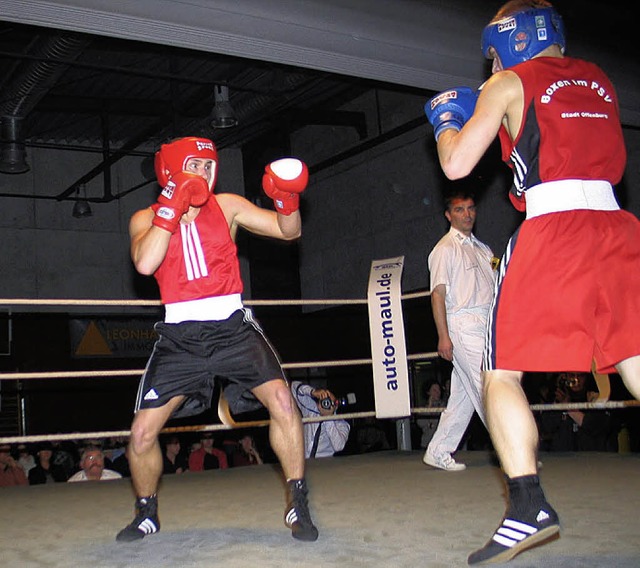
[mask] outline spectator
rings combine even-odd
[[[176,435],[170,435],[164,439],[163,460],[163,474],[181,474],[188,470],[188,461],[182,452],[180,438]]]
[[[28,483],[24,470],[18,462],[14,458],[11,453],[11,446],[7,444],[0,444],[0,487],[7,487],[12,486],[27,485]]]
[[[550,451],[614,451],[618,448],[610,447],[611,421],[611,416],[609,411],[602,409],[568,409],[543,411],[538,417],[541,441],[539,449]],[[598,392],[590,374],[586,373],[569,372],[558,374],[555,389],[555,397],[554,402],[559,404],[586,402],[594,402],[598,397]]]
[[[36,461],[34,456],[31,452],[26,444],[18,444],[18,462],[24,470],[26,475],[28,476],[29,472],[32,468],[36,466]]]
[[[96,481],[103,481],[117,479],[122,479],[122,474],[104,467],[104,454],[101,448],[96,446],[89,445],[83,449],[80,460],[80,464],[81,470],[69,478],[67,482]]]
[[[231,467],[235,467],[251,465],[258,465],[263,464],[263,459],[256,446],[256,442],[252,435],[248,434],[244,434],[237,442],[233,442],[231,446],[230,459]]]
[[[346,420],[328,420],[319,422],[308,422],[304,423],[305,458],[330,457],[343,449],[349,436],[350,426]],[[291,387],[292,393],[304,418],[335,415],[340,404],[333,393],[326,389],[318,389],[298,381],[293,381]]]
[[[55,467],[56,465],[56,470],[65,471],[61,475],[66,480],[77,471],[79,456],[77,444],[71,440],[60,441],[54,440],[51,444],[53,454],[52,457],[52,462]]]
[[[200,439],[200,447],[191,452],[188,462],[188,469],[191,471],[199,471],[217,469],[228,469],[228,464],[227,457],[224,451],[214,447],[214,439],[213,434],[209,432],[204,432]]]
[[[386,433],[378,420],[373,417],[365,417],[362,423],[356,430],[356,445],[358,453],[364,453],[387,450],[391,449]]]
[[[103,449],[103,451],[105,458],[105,466],[116,469],[113,464],[126,454],[128,439],[126,436],[118,436],[114,437],[110,437]],[[99,445],[98,443],[93,445]]]
[[[127,449],[128,439],[125,435],[120,437],[111,437],[107,443],[107,447],[103,449],[105,459],[104,463],[106,468],[111,469],[122,475],[122,477],[131,477],[129,462],[127,455]],[[99,447],[100,443],[91,444]]]
[[[67,467],[63,464],[54,462],[53,458],[54,448],[52,442],[44,442],[39,445],[38,450],[36,455],[37,461],[36,465],[30,471],[28,477],[29,484],[33,485],[60,482],[66,482],[70,476]]]
[[[432,438],[437,428],[440,418],[440,414],[431,414],[417,419],[416,423],[420,428],[422,432],[420,443],[421,449],[426,449]],[[433,408],[444,408],[447,402],[443,398],[442,388],[439,382],[435,381],[429,384],[427,395],[427,401],[426,406]]]
[[[131,473],[127,454],[126,452],[121,454],[114,460],[109,468],[119,473],[124,477],[131,477]],[[105,462],[105,468],[107,465]]]

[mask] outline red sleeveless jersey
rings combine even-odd
[[[237,248],[231,237],[228,224],[213,194],[201,209],[195,220],[188,224],[180,224],[178,229],[171,237],[168,250],[164,260],[154,274],[158,283],[163,304],[167,304],[211,297],[242,293],[243,287],[237,255]],[[158,205],[152,205],[154,212]]]
[[[514,171],[514,183],[509,196],[517,209],[525,211],[525,192],[529,188],[540,183],[565,179],[604,180],[616,185],[622,177],[626,163],[626,153],[620,121],[617,96],[609,79],[597,65],[580,59],[540,57],[516,65],[510,69],[520,77],[524,92],[524,109],[522,125],[515,141],[511,141],[505,127],[501,128],[499,134],[502,147],[502,158]]]

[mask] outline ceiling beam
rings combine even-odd
[[[1,19],[34,25],[64,29],[273,62],[437,91],[461,84],[477,87],[486,79],[487,72],[479,48],[481,31],[503,0],[423,0],[305,0],[242,0],[140,0],[114,3],[107,0],[2,0]],[[623,3],[611,10],[603,11],[600,3],[594,0],[565,0],[557,3],[574,26],[569,28],[570,50],[574,56],[592,58],[609,72],[619,94],[623,123],[640,127],[640,69],[633,42],[636,34],[629,26],[634,19]]]

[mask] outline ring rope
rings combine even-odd
[[[162,306],[161,300],[110,300],[88,299],[14,299],[0,298],[0,305],[55,305],[108,306]],[[284,300],[243,300],[243,304],[250,306],[317,305],[339,305],[368,304],[368,299],[328,299]],[[419,298],[429,296],[431,292],[415,292],[402,295],[402,300]]]
[[[0,305],[36,305],[125,306],[162,306],[161,300],[106,300],[84,299],[12,299],[0,298]],[[56,378],[108,377],[139,376],[145,369],[130,369],[126,370],[67,371],[16,373],[0,373],[0,380],[20,380]],[[0,437],[0,443],[11,443],[93,439],[130,435],[130,430],[117,431],[79,432],[62,434]],[[610,409],[640,406],[639,400],[581,403],[545,404],[529,405],[532,410]],[[250,306],[318,305],[341,305],[368,304],[368,299],[317,299],[313,300],[245,300],[244,304]],[[372,363],[372,358],[365,359],[338,360],[292,363],[283,363],[281,367],[291,369],[315,367],[329,367],[367,365]],[[224,430],[232,430],[234,426],[222,424],[163,428],[160,433],[198,432]],[[375,411],[362,412],[318,417],[302,418],[303,423],[336,420],[345,420],[366,417],[375,417]],[[444,411],[446,407],[411,407],[411,414],[438,414]],[[409,354],[407,360],[416,360],[437,358],[437,352]],[[240,428],[268,426],[270,420],[237,423]],[[430,296],[430,291],[404,294],[400,298],[404,300]]]
[[[640,406],[640,401],[636,400],[627,400],[625,401],[604,401],[584,402],[562,403],[551,403],[531,404],[529,408],[533,411],[573,410],[594,409],[617,409],[631,407]],[[411,409],[412,414],[435,414],[442,413],[446,407],[416,407]]]
[[[65,371],[43,372],[22,372],[0,373],[0,380],[22,380],[37,379],[60,378],[76,378],[87,377],[92,378],[109,377],[141,375],[145,369],[132,369],[130,370],[108,370],[86,371]],[[327,367],[350,366],[364,365],[372,363],[372,359],[354,359],[352,360],[331,360],[311,362],[285,363],[281,365],[284,369],[295,369],[313,367]],[[427,353],[419,353],[406,356],[408,360],[418,360],[438,357],[436,352],[429,352]]]
[[[64,433],[45,435],[15,436],[0,437],[0,443],[34,443],[46,441],[79,440],[96,439],[112,437],[129,437],[131,430],[121,430],[119,431],[107,431]],[[533,404],[529,407],[534,411],[593,409],[618,409],[640,406],[640,401],[634,400],[614,401],[602,402]],[[174,427],[168,427],[161,430],[161,434],[195,432],[205,432],[227,430],[234,430],[233,426],[222,424],[200,425]],[[353,413],[342,413],[337,415],[301,418],[303,423],[319,422],[337,420],[345,420],[369,417],[375,417],[375,410]],[[410,413],[419,415],[444,413],[445,407],[412,407]],[[242,422],[237,425],[242,428],[259,427],[269,426],[270,421],[268,420]]]
[[[0,380],[18,380],[41,379],[73,378],[90,377],[96,378],[101,377],[132,376],[142,374],[145,370],[110,370],[88,371],[64,371],[42,372],[22,372],[0,373]]]

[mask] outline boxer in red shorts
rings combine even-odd
[[[434,129],[441,168],[450,180],[464,177],[471,172],[497,135],[500,139],[503,159],[513,170],[514,182],[509,196],[516,209],[526,212],[526,218],[509,242],[501,262],[487,332],[483,362],[484,400],[492,440],[506,477],[509,499],[506,515],[488,543],[468,557],[469,565],[506,562],[517,554],[558,534],[560,529],[558,515],[545,498],[537,473],[538,430],[521,384],[523,372],[590,371],[594,360],[598,372],[618,372],[631,393],[640,399],[640,336],[635,316],[640,310],[640,223],[634,215],[620,209],[612,189],[621,179],[627,162],[615,89],[603,71],[592,63],[566,56],[563,20],[548,1],[512,0],[503,6],[482,33],[483,55],[493,60],[492,77],[477,91],[462,86],[439,94],[428,101],[424,109]]]

